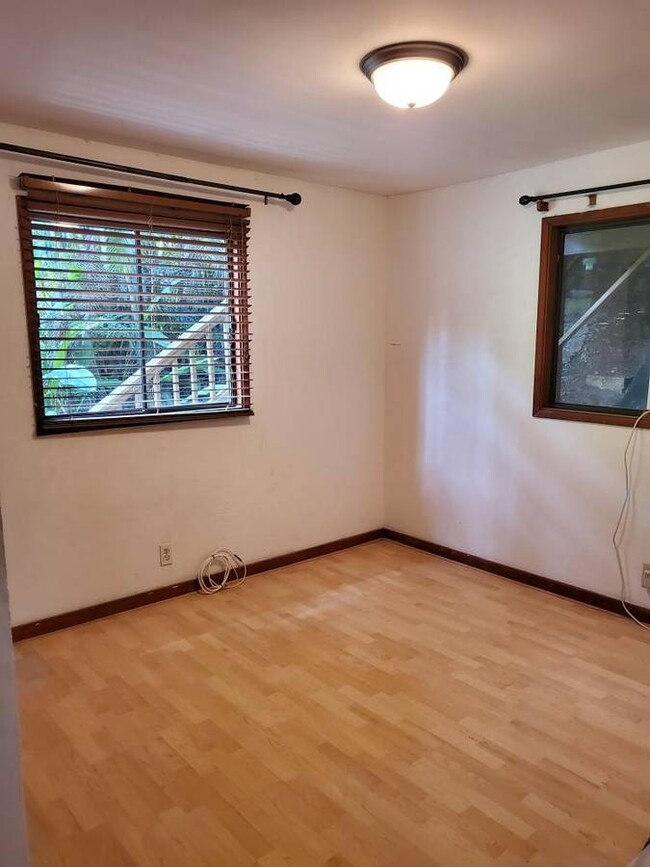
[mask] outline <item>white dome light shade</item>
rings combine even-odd
[[[380,97],[389,104],[401,108],[416,108],[432,104],[445,93],[454,77],[464,68],[468,61],[467,55],[461,49],[445,43],[427,42],[406,42],[384,46],[368,53],[360,62],[360,69],[372,83]]]
[[[416,57],[396,60],[378,67],[371,75],[371,80],[379,96],[386,102],[399,108],[416,108],[428,105],[439,99],[446,91],[454,76],[453,69],[446,63],[433,59]]]

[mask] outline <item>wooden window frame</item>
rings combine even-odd
[[[234,407],[217,408],[208,404],[204,410],[199,404],[185,410],[172,406],[159,409],[155,412],[112,414],[93,416],[89,414],[70,419],[46,415],[39,340],[40,336],[33,249],[31,240],[30,203],[33,199],[36,208],[53,201],[62,216],[86,210],[93,222],[102,225],[101,208],[112,220],[123,219],[127,225],[140,223],[144,228],[155,214],[157,225],[191,233],[219,232],[225,221],[232,218],[240,221],[241,230],[237,243],[239,261],[231,251],[231,282],[237,285],[236,294],[242,298],[248,294],[248,276],[247,235],[250,210],[247,206],[114,185],[32,175],[20,175],[20,186],[28,195],[17,195],[17,204],[35,422],[37,436],[214,420],[253,415],[250,392],[250,319],[248,311],[238,307],[235,325],[242,347],[240,359],[233,370],[239,404]]]
[[[534,384],[533,401],[533,413],[535,417],[632,427],[644,410],[630,410],[584,407],[557,403],[555,397],[561,298],[562,241],[566,229],[580,227],[600,226],[604,228],[613,227],[619,223],[650,222],[650,202],[632,205],[547,217],[542,220]],[[650,416],[639,422],[641,427],[650,428]]]

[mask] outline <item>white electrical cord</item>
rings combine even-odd
[[[639,620],[628,607],[627,600],[627,590],[625,574],[620,547],[622,543],[625,532],[633,490],[632,465],[634,454],[634,447],[641,422],[650,415],[650,409],[640,414],[635,423],[630,434],[624,454],[625,480],[625,496],[612,537],[612,541],[616,557],[619,573],[621,590],[620,595],[620,600],[624,610],[629,617],[644,629],[650,629],[650,626]]]
[[[246,565],[240,556],[226,548],[217,550],[204,560],[197,575],[199,586],[199,592],[205,594],[213,594],[225,588],[229,588],[241,585],[245,581],[247,573]],[[215,570],[215,566],[220,567]]]

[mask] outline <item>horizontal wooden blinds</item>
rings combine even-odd
[[[247,244],[250,210],[245,206],[120,187],[22,175],[18,207],[37,426],[39,433],[179,420],[201,416],[251,413],[250,338]]]

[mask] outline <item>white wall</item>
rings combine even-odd
[[[251,561],[376,528],[383,522],[383,448],[384,292],[386,277],[386,200],[379,197],[79,140],[0,124],[1,140],[166,171],[303,194],[304,204],[292,210],[259,202],[253,205],[250,244],[253,336],[254,418],[156,427],[147,429],[34,438],[28,353],[12,179],[23,170],[89,178],[89,171],[4,157],[0,158],[0,236],[4,247],[0,263],[0,345],[4,410],[0,422],[0,467],[12,609],[16,624],[192,577],[200,561],[215,547],[226,545]],[[176,564],[162,569],[158,564],[158,543],[171,542]]]
[[[391,200],[392,278],[387,314],[386,487],[386,526],[438,543],[610,595],[619,593],[610,538],[623,493],[622,455],[629,429],[531,417],[541,214],[517,204],[520,195],[621,181],[648,176],[650,142],[577,158],[503,176]],[[641,604],[650,604],[647,591],[640,589],[641,562],[650,562],[650,442],[642,432],[635,516],[627,542],[633,599]],[[598,208],[650,199],[649,189],[599,196]],[[585,209],[584,198],[553,204],[551,214]]]
[[[20,771],[16,710],[13,645],[11,639],[9,610],[2,535],[2,521],[0,516],[0,769],[0,863],[5,867],[25,867],[28,861],[25,822]]]
[[[650,144],[635,145],[476,182],[391,200],[274,177],[0,125],[2,140],[198,176],[303,193],[304,204],[293,210],[252,205],[253,367],[256,415],[252,419],[35,439],[14,200],[17,173],[46,170],[42,163],[0,158],[0,234],[5,244],[0,263],[0,354],[5,412],[0,420],[0,468],[13,615],[19,623],[185,579],[213,546],[228,545],[251,561],[385,525],[455,548],[615,596],[618,587],[609,540],[622,493],[621,457],[628,429],[531,418],[540,214],[516,204],[520,194],[647,176]],[[649,605],[648,593],[639,587],[641,562],[650,562],[650,446],[642,433],[635,515],[627,543],[634,601]],[[648,190],[600,196],[599,207],[645,200]],[[175,565],[161,570],[157,561],[160,541],[174,544]],[[553,213],[582,209],[583,199],[554,204]],[[53,165],[47,171],[83,178],[93,173]]]

